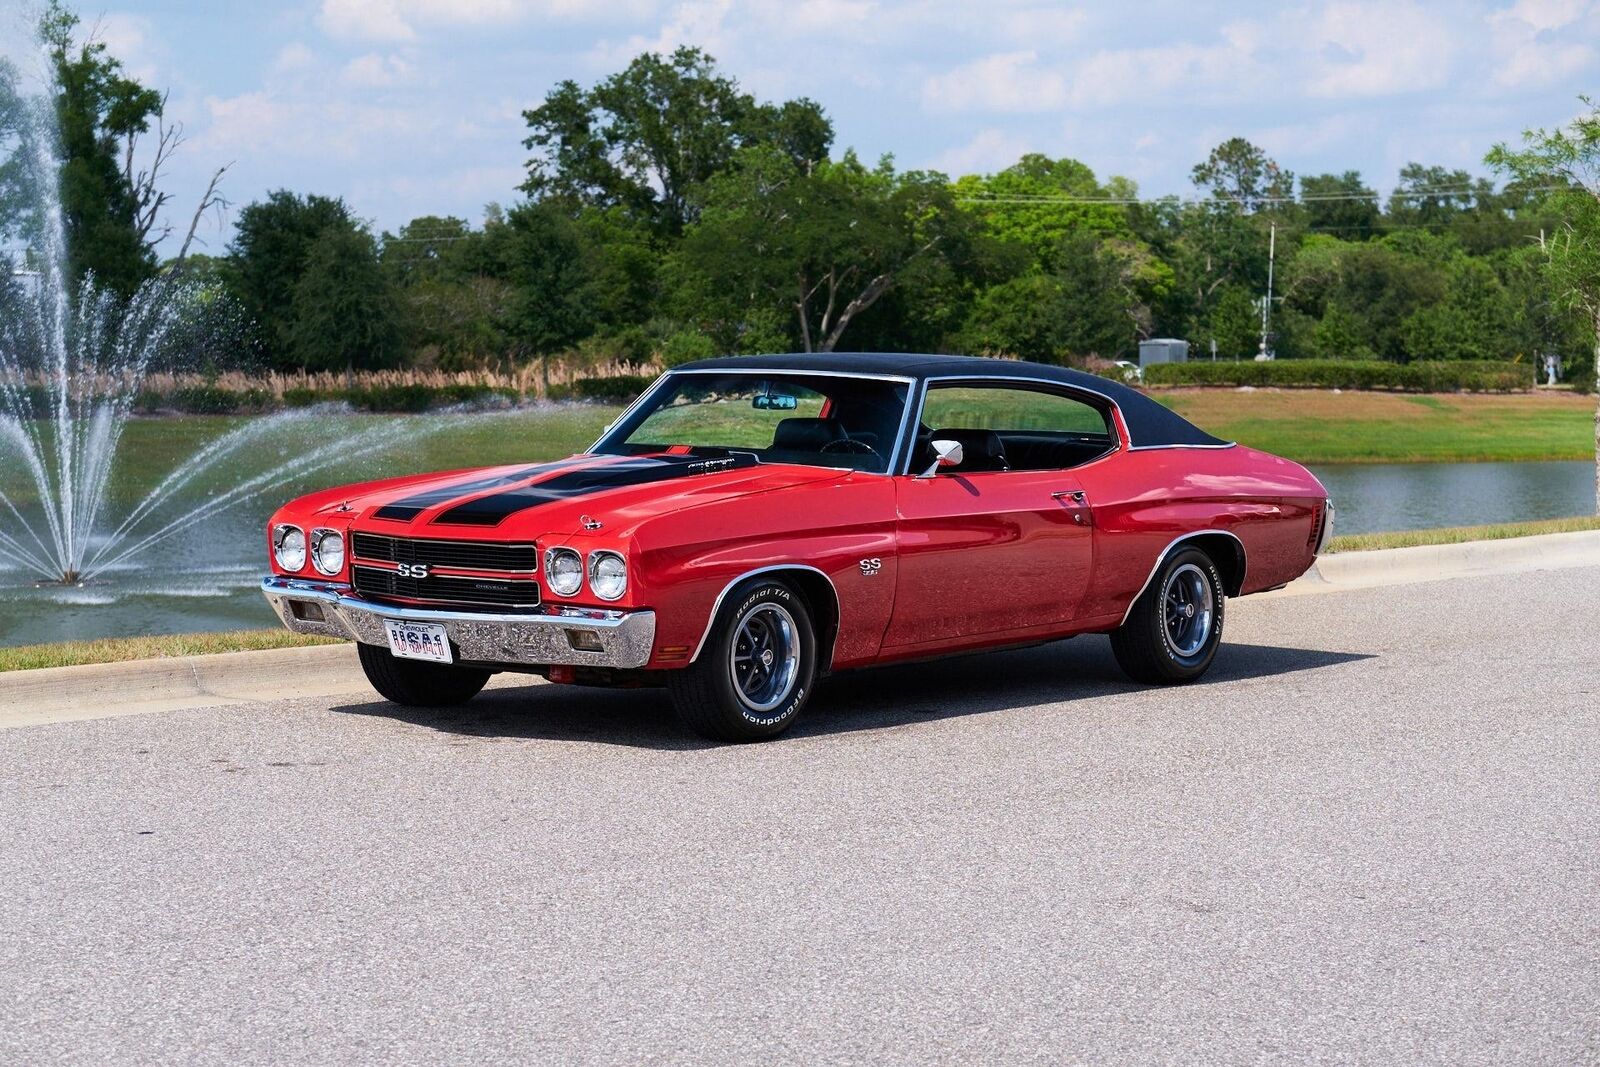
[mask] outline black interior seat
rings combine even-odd
[[[962,444],[963,458],[961,463],[950,469],[967,472],[1005,471],[1010,469],[1002,440],[994,430],[945,428],[934,431],[929,440],[951,440]]]
[[[820,452],[825,445],[848,439],[848,434],[836,419],[826,418],[794,417],[781,420],[775,428],[772,450],[781,451],[806,452]]]

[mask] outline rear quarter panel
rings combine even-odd
[[[1311,539],[1316,510],[1327,494],[1317,479],[1299,464],[1257,450],[1236,446],[1228,448],[1166,448],[1123,451],[1077,470],[1094,512],[1096,527],[1096,573],[1086,600],[1083,616],[1122,616],[1167,547],[1181,535],[1219,529],[1237,537],[1245,548],[1246,564],[1243,594],[1280,586],[1304,573],[1313,561]]]

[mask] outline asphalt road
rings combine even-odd
[[[25,727],[0,734],[0,1062],[834,1062],[1593,1062],[1600,1058],[1600,568],[1233,603],[1226,648],[1205,685],[1141,690],[1120,680],[1103,638],[844,677],[823,689],[796,735],[761,747],[707,748],[682,739],[659,696],[539,686],[497,690],[456,714],[414,714],[377,703],[292,702]]]

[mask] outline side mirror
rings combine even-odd
[[[962,444],[956,441],[940,439],[932,441],[930,446],[935,454],[934,464],[917,477],[924,478],[931,478],[940,468],[957,466],[963,462],[964,452]]]

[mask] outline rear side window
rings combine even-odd
[[[931,382],[920,414],[918,462],[932,463],[929,442],[945,430],[954,439],[980,447],[968,447],[969,460],[949,473],[1067,469],[1089,462],[1115,449],[1109,409],[1060,392],[995,385],[941,385]]]

